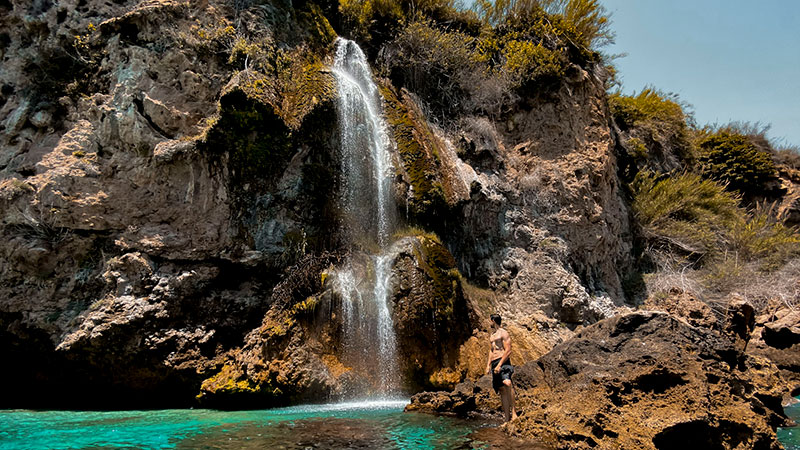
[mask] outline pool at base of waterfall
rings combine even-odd
[[[85,449],[89,448],[184,449],[314,449],[341,448],[366,449],[461,449],[485,448],[487,444],[467,436],[475,430],[493,424],[413,413],[404,413],[405,400],[356,402],[320,405],[307,405],[276,409],[246,411],[184,410],[114,411],[45,411],[11,410],[0,411],[0,449]]]
[[[798,423],[798,426],[787,428],[779,428],[777,432],[778,438],[785,450],[800,450],[800,397],[797,397],[795,403],[785,408],[786,415]]]
[[[403,413],[406,400],[390,400],[295,406],[286,408],[248,411],[186,410],[112,411],[46,411],[12,410],[0,411],[0,450],[79,449],[341,449],[475,449],[489,448],[488,440],[499,448],[523,448],[520,443],[491,428],[497,424],[416,413]],[[778,429],[778,438],[786,450],[800,450],[800,427]],[[787,415],[800,423],[800,403],[786,408]]]

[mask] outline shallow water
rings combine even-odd
[[[320,405],[308,405],[277,409],[256,411],[176,410],[130,411],[45,411],[11,410],[0,411],[0,450],[77,449],[304,449],[348,448],[353,449],[466,449],[488,448],[487,444],[470,436],[477,428],[486,427],[486,423],[402,412],[407,400],[376,402],[360,402]],[[778,429],[778,437],[786,450],[800,450],[800,427]],[[800,424],[800,403],[786,409],[788,415]],[[518,444],[509,443],[500,448],[519,448]]]
[[[260,411],[172,410],[99,412],[89,411],[32,411],[22,410],[0,411],[0,449],[101,449],[124,448],[149,449],[304,449],[308,448],[421,449],[484,448],[484,443],[470,439],[467,435],[484,424],[450,418],[401,412],[408,401],[311,405]]]
[[[783,444],[785,450],[800,450],[800,402],[789,407],[785,408],[786,414],[796,422],[799,424],[799,426],[788,428],[779,428],[777,433],[779,441]]]

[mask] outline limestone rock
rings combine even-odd
[[[574,449],[598,446],[626,449],[667,449],[682,445],[713,445],[722,448],[778,448],[774,428],[787,422],[780,405],[781,389],[775,385],[777,370],[765,360],[743,357],[733,340],[710,330],[694,327],[668,314],[655,312],[637,312],[605,320],[582,330],[571,340],[559,345],[538,361],[521,367],[516,381],[521,389],[528,390],[529,406],[520,420],[509,427],[514,434],[544,437],[555,447]]]
[[[784,401],[789,401],[790,397],[800,394],[800,351],[800,315],[797,311],[782,305],[772,313],[763,314],[756,319],[755,328],[752,339],[747,347],[747,353],[765,358],[773,362],[780,371],[785,394]]]
[[[517,367],[513,378],[520,418],[504,427],[506,431],[531,443],[559,449],[615,448],[620,449],[667,449],[703,447],[725,449],[760,448],[779,448],[774,427],[789,425],[781,406],[782,387],[778,383],[778,369],[765,359],[745,356],[734,338],[726,333],[691,325],[681,318],[663,312],[643,311],[619,315],[578,330],[574,337],[558,345],[536,361]],[[407,410],[462,415],[495,415],[500,407],[498,396],[491,391],[491,379],[487,375],[477,383],[461,383],[454,392],[428,392],[415,395]]]

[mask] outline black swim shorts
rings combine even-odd
[[[501,367],[499,373],[495,373],[494,370],[500,360],[501,359],[496,359],[491,362],[492,384],[494,389],[496,393],[499,392],[500,387],[503,385],[503,381],[507,379],[510,380],[514,372],[514,369],[510,362],[510,359],[505,362]]]

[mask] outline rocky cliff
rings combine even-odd
[[[329,70],[334,32],[319,6],[170,1],[3,4],[2,170],[3,252],[2,283],[2,351],[12,370],[3,371],[5,384],[19,386],[7,404],[68,406],[185,405],[231,370],[238,355],[270,336],[256,332],[313,295],[334,303],[323,283],[299,294],[286,284],[307,258],[341,258],[342,245],[333,193],[337,188],[338,135],[334,104],[335,88]],[[384,80],[385,111],[396,146],[398,212],[413,223],[428,223],[443,239],[418,237],[397,250],[394,305],[403,350],[417,342],[438,343],[430,357],[401,351],[409,386],[450,386],[482,367],[478,337],[488,311],[502,311],[516,330],[542,330],[518,345],[521,361],[539,356],[570,332],[557,322],[577,324],[608,316],[625,301],[619,278],[631,252],[628,214],[618,188],[613,142],[600,78],[583,70],[551,96],[525,107],[502,122],[478,116],[463,118],[463,126],[445,132],[428,122],[415,95]],[[314,320],[287,334],[309,356],[298,363],[317,375],[287,379],[275,401],[284,402],[342,391],[339,378],[350,369],[336,362],[336,320],[328,322],[326,350],[301,340]],[[270,371],[260,366],[247,372],[260,380]],[[319,265],[309,275],[319,280],[327,266]]]

